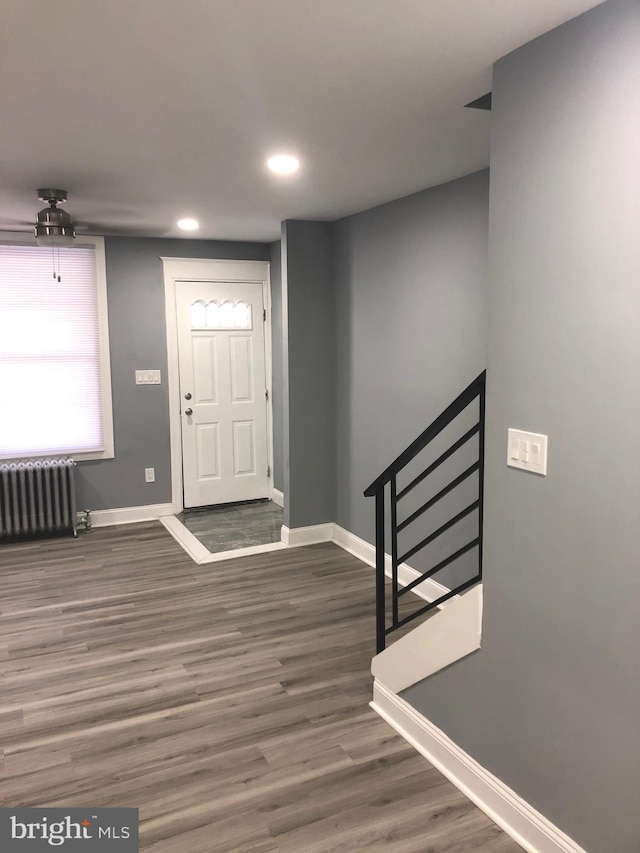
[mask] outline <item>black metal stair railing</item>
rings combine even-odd
[[[482,558],[485,392],[486,371],[483,371],[423,432],[420,436],[381,473],[363,493],[368,497],[375,496],[376,542],[376,642],[377,652],[383,651],[389,634],[478,583],[482,578]],[[477,518],[477,535],[405,585],[398,586],[398,567],[416,555],[465,518],[475,513]],[[400,598],[477,547],[477,572],[432,601],[403,617],[398,616]],[[477,497],[412,546],[399,555],[398,534],[416,524],[447,495],[476,473],[478,485]],[[399,523],[398,515],[402,500],[427,479],[459,450],[467,445],[477,435],[477,459]],[[398,489],[398,477],[425,448],[477,400],[478,420],[402,488]],[[386,558],[385,542],[387,528],[390,534],[390,550],[391,612],[388,620],[386,594]],[[389,499],[389,520],[386,515],[387,491]]]

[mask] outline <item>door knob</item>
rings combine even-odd
[[[187,408],[184,413],[186,416],[190,416],[194,413],[193,412],[191,408]]]
[[[188,391],[185,395],[185,399],[188,400],[192,399],[192,394],[189,392]]]

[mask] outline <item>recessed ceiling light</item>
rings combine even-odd
[[[271,156],[267,161],[268,168],[274,173],[282,175],[287,175],[295,173],[299,168],[300,162],[295,156],[284,154]]]
[[[190,218],[183,218],[178,221],[177,224],[180,229],[187,231],[191,231],[199,229],[199,224],[197,220]]]

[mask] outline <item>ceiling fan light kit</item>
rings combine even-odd
[[[72,244],[75,238],[76,234],[73,222],[69,214],[57,207],[57,205],[67,200],[67,192],[63,190],[46,188],[38,190],[38,198],[42,201],[46,202],[50,205],[38,212],[35,228],[35,234],[38,245],[47,246],[68,246]]]

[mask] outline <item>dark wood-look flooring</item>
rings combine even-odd
[[[333,545],[313,546],[196,567],[158,523],[95,530],[78,538],[0,546],[1,613],[0,618],[0,761],[3,806],[138,806],[141,819],[141,850],[163,853],[384,851],[388,853],[481,853],[512,853],[521,850],[367,707],[371,692],[370,661],[373,650],[373,571]]]

